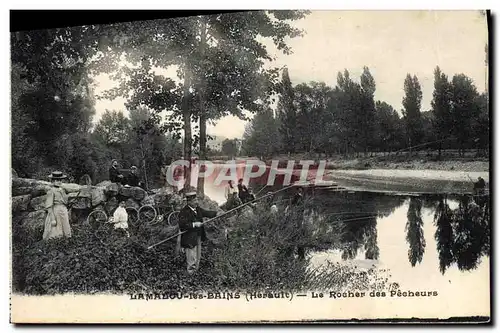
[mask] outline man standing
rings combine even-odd
[[[179,224],[180,230],[184,232],[181,237],[181,247],[184,248],[186,254],[187,270],[189,274],[192,274],[198,270],[201,257],[201,245],[202,241],[206,240],[206,233],[202,221],[204,217],[209,218],[217,217],[217,211],[208,211],[198,206],[196,192],[189,192],[185,194],[187,202],[186,206],[183,207],[179,213]]]
[[[237,188],[238,186],[238,195],[242,203],[246,203],[246,202],[250,201],[250,194],[248,189],[243,183],[243,179],[240,179],[239,178]]]

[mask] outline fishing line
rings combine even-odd
[[[207,223],[220,218],[230,213],[249,205],[263,199],[267,197],[270,197],[274,195],[279,192],[283,191],[289,188],[294,186],[293,184],[279,190],[269,193],[261,197],[248,202],[238,206],[219,215],[204,222],[201,222],[203,226],[203,224]],[[152,245],[147,248],[148,250],[161,244],[162,244],[167,241],[174,238],[187,232],[187,230],[185,230],[163,240]]]

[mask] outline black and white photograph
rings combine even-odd
[[[491,230],[490,169],[492,138],[489,95],[491,12],[484,10],[292,10],[196,11],[10,11],[10,310],[12,323],[257,323],[396,322],[491,323]]]

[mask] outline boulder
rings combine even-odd
[[[139,202],[144,199],[147,195],[146,191],[139,187],[134,187],[122,186],[119,190],[119,194],[124,197],[128,198],[132,198]]]
[[[105,195],[109,197],[113,197],[117,195],[119,193],[121,185],[120,185],[116,183],[111,183],[107,185],[104,191]]]
[[[31,200],[31,196],[32,195],[28,194],[27,195],[23,195],[17,196],[12,197],[12,212],[18,212],[25,211],[27,210]]]
[[[33,189],[32,187],[12,187],[12,196],[18,196],[31,194]],[[43,194],[45,194],[44,192]]]
[[[108,180],[104,181],[103,181],[97,184],[96,183],[96,187],[103,188],[105,188],[111,184],[112,184],[112,182]]]
[[[31,210],[41,210],[45,209],[46,195],[42,195],[44,196],[40,196],[32,198],[30,202],[30,206]]]
[[[62,183],[61,186],[67,193],[79,192],[82,188],[82,186],[74,183]]]
[[[91,196],[92,206],[94,207],[99,205],[106,201],[106,199],[103,188],[93,187],[91,189]]]
[[[90,193],[73,192],[68,194],[68,207],[70,207],[73,209],[87,209],[92,207],[91,197]]]

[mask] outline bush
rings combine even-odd
[[[322,225],[308,222],[302,223],[302,215],[294,210],[288,214],[272,215],[264,209],[256,209],[255,214],[246,214],[233,224],[227,240],[222,242],[208,242],[203,246],[200,270],[193,276],[187,275],[184,256],[175,256],[175,238],[148,251],[147,246],[176,233],[176,229],[160,227],[144,227],[130,230],[131,237],[127,238],[112,230],[98,235],[90,226],[74,225],[72,238],[41,241],[41,236],[37,239],[15,240],[13,285],[15,291],[36,295],[68,293],[122,293],[144,291],[152,292],[207,291],[246,291],[267,289],[289,291],[303,290],[316,286],[319,281],[345,285],[355,274],[355,270],[339,266],[317,269],[312,269],[307,258],[301,259],[294,256],[298,246],[313,248],[325,243],[328,236],[333,244],[336,238]],[[222,219],[215,223],[217,229],[229,227],[230,220]],[[357,280],[366,285],[369,280],[365,275]],[[23,234],[17,231],[16,238]],[[323,278],[330,275],[328,281]]]

